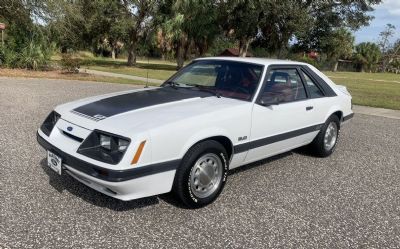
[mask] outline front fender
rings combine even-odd
[[[183,157],[189,149],[197,143],[203,140],[205,140],[211,137],[221,136],[226,137],[232,142],[233,141],[231,133],[230,135],[227,130],[217,127],[210,127],[205,129],[204,129],[197,132],[190,136],[187,141],[182,147],[179,153],[180,157],[183,158]]]

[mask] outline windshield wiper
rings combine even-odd
[[[201,91],[207,92],[212,94],[218,98],[221,98],[221,94],[214,88],[214,90],[213,90],[206,86],[198,84],[190,84],[187,86],[191,86],[195,87]]]

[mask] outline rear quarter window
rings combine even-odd
[[[317,98],[324,97],[324,95],[320,88],[317,85],[303,70],[302,71],[305,81],[307,87],[311,98]]]

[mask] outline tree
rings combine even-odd
[[[251,42],[255,40],[256,37],[259,32],[259,24],[261,20],[262,16],[262,12],[261,5],[259,0],[228,0],[226,1],[221,1],[219,5],[219,23],[222,23],[222,27],[226,35],[231,35],[238,41],[239,45],[239,56],[245,57],[249,46]]]
[[[328,57],[328,59],[334,62],[333,71],[336,72],[338,67],[338,63],[340,58],[344,59],[351,56],[353,51],[354,37],[347,29],[343,28],[336,29],[338,30],[333,31],[330,37],[324,37],[321,41],[321,47],[322,51],[326,53]]]
[[[159,35],[161,39],[158,40],[171,44],[175,52],[175,56],[177,60],[177,68],[180,69],[183,65],[185,60],[188,56],[191,47],[194,47],[196,54],[200,56],[204,54],[214,39],[219,30],[215,23],[217,14],[214,1],[208,0],[183,0],[177,1],[165,0],[161,2],[158,20],[161,31]]]
[[[271,53],[277,53],[277,57],[281,58],[283,54],[283,51],[288,49],[288,43],[296,31],[307,29],[310,22],[310,17],[305,7],[304,9],[301,1],[261,1],[262,11],[262,19],[260,25],[261,35],[265,48]]]
[[[124,9],[119,1],[100,0],[95,2],[92,7],[93,15],[87,20],[89,23],[89,31],[94,49],[98,49],[99,45],[104,45],[99,47],[105,47],[109,51],[111,51],[111,57],[115,59],[117,51],[122,43],[128,40],[128,28],[129,23],[125,17],[124,19]]]
[[[127,44],[128,56],[127,65],[132,66],[136,64],[136,55],[137,51],[138,43],[145,35],[149,30],[152,27],[153,15],[156,11],[158,7],[159,1],[157,0],[121,0],[124,7],[125,18],[126,17],[128,21],[128,37]]]
[[[333,37],[333,32],[340,28],[347,28],[354,31],[363,26],[368,25],[373,18],[374,17],[367,14],[373,10],[372,6],[380,4],[383,0],[340,0],[336,1],[330,0],[317,0],[313,1],[301,1],[303,4],[303,8],[307,9],[308,14],[310,17],[308,28],[298,30],[294,34],[296,38],[298,48],[304,51],[314,50],[318,51],[322,50],[322,41]]]
[[[89,29],[90,25],[90,20],[95,12],[93,2],[82,0],[77,0],[72,2],[63,0],[56,0],[52,1],[48,1],[48,16],[46,19],[46,26],[50,33],[49,38],[60,48],[62,53],[65,53],[70,50],[74,50],[85,49],[91,46],[92,41]]]
[[[365,42],[358,44],[355,49],[356,51],[354,58],[358,65],[358,67],[361,72],[365,72],[366,69],[371,73],[374,67],[379,61],[381,54],[381,50],[380,52],[379,46],[374,43],[368,42]]]
[[[240,56],[245,56],[250,43],[257,39],[259,44],[263,44],[269,51],[277,51],[278,57],[281,57],[282,51],[288,47],[289,40],[293,38],[297,43],[298,47],[303,50],[321,50],[321,39],[331,37],[335,30],[346,27],[350,29],[355,30],[362,26],[367,25],[372,18],[368,13],[373,10],[372,5],[381,3],[381,0],[324,0],[304,1],[298,0],[294,1],[284,0],[279,1],[273,0],[227,0],[225,1],[219,1],[220,23],[226,35],[232,36],[238,41],[239,45]]]
[[[392,58],[390,53],[388,53],[391,45],[390,43],[390,39],[395,33],[395,26],[391,24],[387,24],[385,30],[381,32],[380,33],[380,40],[378,44],[380,48],[383,55],[380,71],[384,72],[387,70],[387,66],[390,62]]]

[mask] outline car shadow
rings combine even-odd
[[[154,205],[159,204],[159,200],[156,196],[148,197],[130,201],[124,201],[113,198],[96,191],[85,185],[76,180],[66,173],[64,173],[61,177],[47,166],[47,159],[43,159],[39,162],[44,171],[49,177],[49,184],[55,189],[59,192],[67,191],[72,194],[93,205],[110,209],[116,211],[128,211],[134,209],[138,209]]]
[[[147,197],[130,201],[123,201],[110,197],[90,188],[76,180],[66,173],[61,177],[47,166],[47,162],[46,159],[42,159],[40,163],[44,171],[49,177],[49,184],[59,192],[67,191],[74,195],[91,204],[94,205],[107,208],[116,211],[128,211],[133,209],[137,209],[154,205],[159,204],[159,199],[160,199],[169,204],[182,209],[189,209],[179,201],[172,193],[168,193],[155,196]],[[240,167],[229,171],[229,175],[237,174],[263,165],[268,164],[294,154],[300,154],[306,156],[311,156],[310,152],[304,148],[300,148],[295,150],[276,155],[269,158],[260,160]]]
[[[293,150],[294,153],[305,156],[310,157],[316,157],[316,156],[310,148],[310,146],[303,146]]]
[[[284,158],[293,154],[295,152],[291,151],[289,151],[281,154],[276,155],[271,157],[254,162],[250,163],[246,165],[241,166],[238,168],[233,169],[229,171],[229,175],[232,175],[249,170],[250,170],[256,167],[259,167],[265,164],[271,163],[280,159]]]

